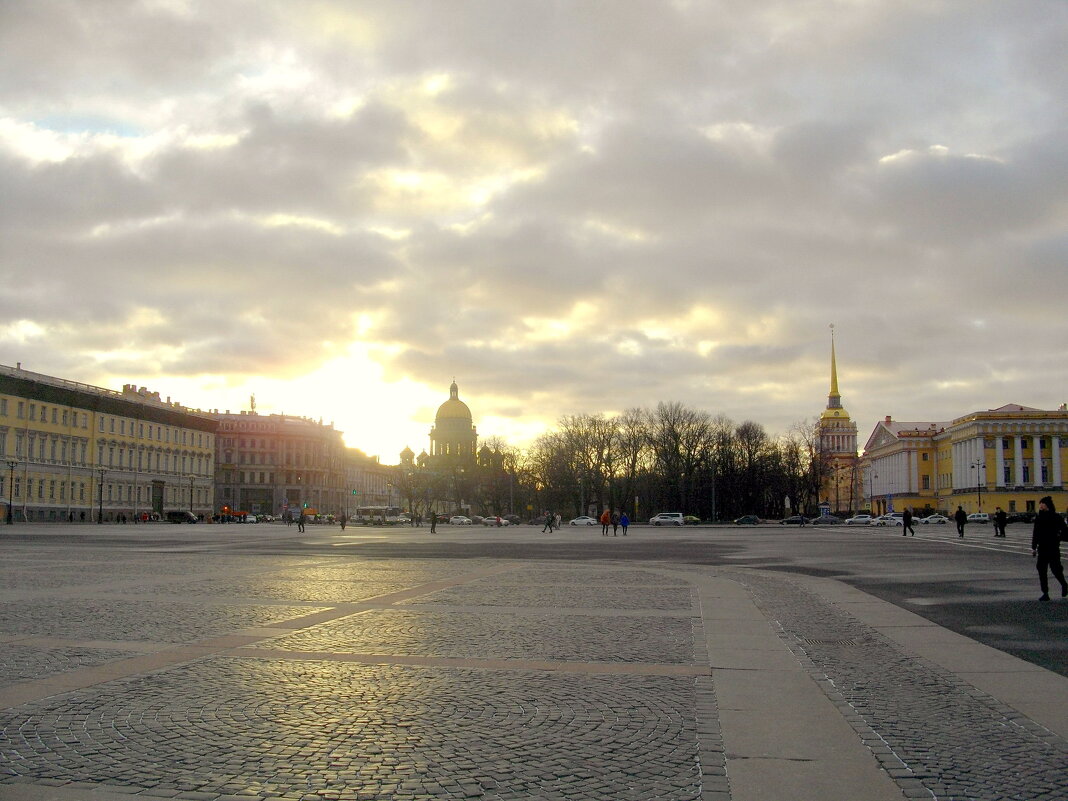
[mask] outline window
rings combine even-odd
[[[104,419],[105,418],[101,417],[98,420],[99,432],[103,433],[104,431]]]
[[[1036,512],[1036,502],[1033,500],[1026,500],[1026,511],[1031,512]]]
[[[29,420],[33,421],[36,417],[36,404],[31,403],[29,406]]]
[[[930,490],[930,476],[924,475],[922,478],[922,489],[926,490]]]
[[[1004,465],[1004,474],[1003,479],[1005,484],[1012,484],[1012,463],[1007,461]]]
[[[929,461],[929,453],[924,452],[922,455],[922,461]]]
[[[57,424],[57,408],[53,406],[52,410],[51,419],[52,424]]]
[[[56,495],[56,481],[51,479],[49,487],[49,499],[55,499]]]
[[[68,426],[69,414],[67,410],[64,410],[62,414],[62,426]]]
[[[1041,466],[1041,481],[1043,485],[1049,485],[1049,471],[1047,463],[1043,462]]]
[[[14,480],[14,497],[21,497],[21,477],[16,476]]]
[[[1031,475],[1030,465],[1025,463],[1023,466],[1023,481],[1025,484],[1030,483],[1031,479]]]
[[[38,493],[37,498],[43,500],[44,496],[45,480],[44,479],[38,479]]]
[[[17,401],[17,417],[21,419],[25,417],[25,403],[22,401]]]
[[[0,400],[0,415],[4,416],[8,416],[8,401],[5,397]]]

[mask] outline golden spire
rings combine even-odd
[[[840,393],[838,388],[834,336],[834,323],[830,324],[831,334],[831,385],[829,397],[835,397],[840,398]]]

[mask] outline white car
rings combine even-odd
[[[869,525],[876,526],[888,526],[901,525],[901,519],[893,514],[885,514],[874,518],[869,521]]]
[[[510,521],[502,517],[493,517],[491,516],[482,518],[482,526],[494,527],[498,526],[502,527],[510,525]]]
[[[472,520],[466,516],[458,515],[450,518],[449,522],[453,525],[472,525]]]
[[[967,519],[967,523],[981,523],[985,524],[990,522],[990,516],[986,513],[978,512],[974,513],[968,514]]]
[[[846,525],[868,525],[873,519],[871,515],[863,514],[858,514],[844,521]]]
[[[598,525],[600,522],[589,516],[580,516],[568,522],[570,526],[577,526],[584,525],[589,526]]]
[[[924,518],[920,519],[919,523],[926,524],[946,524],[949,522],[949,518],[936,513]]]
[[[669,512],[665,513],[660,513],[651,518],[649,522],[655,526],[668,525],[683,526],[685,522],[683,513],[679,512]]]

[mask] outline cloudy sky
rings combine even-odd
[[[1061,0],[838,0],[363,2],[231,0],[2,0],[0,15],[0,363],[116,389],[135,382],[194,407],[244,410],[254,392],[259,410],[334,420],[350,444],[391,462],[406,444],[418,452],[454,377],[480,431],[522,445],[566,414],[606,412],[672,400],[781,433],[824,408],[829,382],[830,323],[834,323],[842,398],[865,439],[878,419],[942,420],[1011,402],[1053,409],[1068,399],[1068,5]]]

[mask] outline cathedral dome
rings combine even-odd
[[[472,421],[472,414],[468,406],[458,398],[458,387],[454,380],[450,387],[450,398],[441,405],[436,413],[435,422],[439,423],[444,420],[463,420],[469,423]]]

